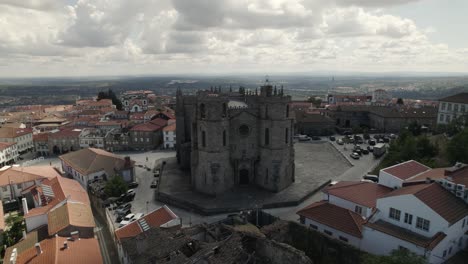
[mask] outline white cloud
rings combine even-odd
[[[387,14],[384,7],[415,1],[407,0],[337,0],[331,1],[309,0],[139,0],[132,1],[120,0],[80,0],[69,6],[58,0],[28,0],[22,1],[0,0],[0,27],[2,31],[2,41],[0,45],[0,72],[4,75],[15,73],[31,75],[53,72],[57,75],[66,74],[104,74],[143,73],[179,71],[194,71],[201,72],[241,70],[272,71],[334,70],[359,69],[364,70],[419,69],[424,71],[428,68],[467,70],[466,49],[453,50],[445,43],[432,43],[427,35],[440,29],[419,27],[410,19]]]

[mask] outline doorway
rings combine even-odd
[[[246,169],[241,169],[239,172],[239,183],[240,185],[244,185],[249,184],[249,171]]]

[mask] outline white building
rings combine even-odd
[[[62,164],[62,170],[75,179],[83,186],[87,187],[89,180],[97,179],[109,179],[117,175],[123,178],[124,181],[129,182],[134,181],[134,161],[131,161],[129,157],[122,157],[100,149],[92,148],[87,148],[72,152],[59,156]]]
[[[13,143],[17,143],[17,149],[20,154],[24,153],[34,148],[33,139],[32,129],[28,128],[19,128],[7,127],[3,127],[1,128],[0,129],[0,141],[5,142]]]
[[[0,142],[0,167],[2,167],[5,165],[10,164],[16,162],[19,156],[19,154],[17,150],[17,144],[14,142],[9,142],[11,143],[5,142]]]
[[[352,245],[364,251],[378,255],[389,255],[393,250],[407,249],[426,258],[429,263],[434,264],[443,263],[459,251],[468,248],[468,204],[464,203],[463,199],[457,198],[455,190],[447,190],[443,181],[433,182],[423,178],[432,174],[440,178],[441,169],[428,169],[423,165],[413,161],[409,161],[381,170],[379,183],[347,182],[340,182],[333,186],[327,187],[324,191],[324,200],[313,204],[299,211],[302,223],[333,238]],[[468,170],[453,169],[452,179],[460,182],[468,179]],[[467,173],[466,177],[461,177],[462,173]],[[380,182],[384,183],[388,186],[381,185]]]
[[[176,123],[174,122],[173,121],[171,125],[170,122],[169,121],[170,121],[173,119],[171,119],[168,121],[168,125],[167,126],[163,128],[163,145],[165,149],[171,149],[175,148],[176,144]]]
[[[431,170],[431,168],[413,160],[411,160],[380,170],[379,175],[379,179],[378,183],[381,185],[386,186],[390,188],[398,188],[402,187],[404,182],[410,181],[415,178],[420,176],[422,174]]]
[[[437,124],[448,124],[453,120],[462,116],[466,117],[468,114],[468,93],[460,93],[455,95],[447,97],[440,99],[437,122]]]
[[[392,96],[386,91],[382,89],[376,89],[378,90],[374,90],[372,94],[372,102],[377,102],[384,103],[390,101],[392,98]]]
[[[103,131],[99,129],[89,128],[84,128],[79,135],[79,142],[80,148],[87,148],[91,147],[94,148],[105,149],[105,142],[106,132]]]

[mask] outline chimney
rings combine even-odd
[[[67,241],[64,241],[63,244],[63,249],[67,249],[68,248],[68,244]]]
[[[41,243],[35,243],[36,252],[36,256],[40,256],[38,255],[42,254],[42,250],[40,244]]]
[[[431,178],[427,177],[425,181],[426,184],[428,184],[432,182]]]
[[[24,215],[28,214],[29,211],[27,203],[26,198],[22,198],[22,202],[23,210]]]
[[[23,239],[26,239],[27,235],[25,230],[22,231],[23,235]]]
[[[11,256],[10,254],[10,258],[9,260],[11,264],[16,264],[17,256],[17,248],[14,248],[12,251]]]
[[[70,233],[70,235],[73,241],[74,240],[79,240],[79,231],[74,231]]]

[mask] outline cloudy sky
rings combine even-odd
[[[468,41],[466,13],[468,6],[467,0],[233,0],[10,0],[0,0],[0,77],[39,76],[129,75],[183,73],[209,74],[214,73],[254,73],[342,71],[365,72],[463,72],[468,70]]]

